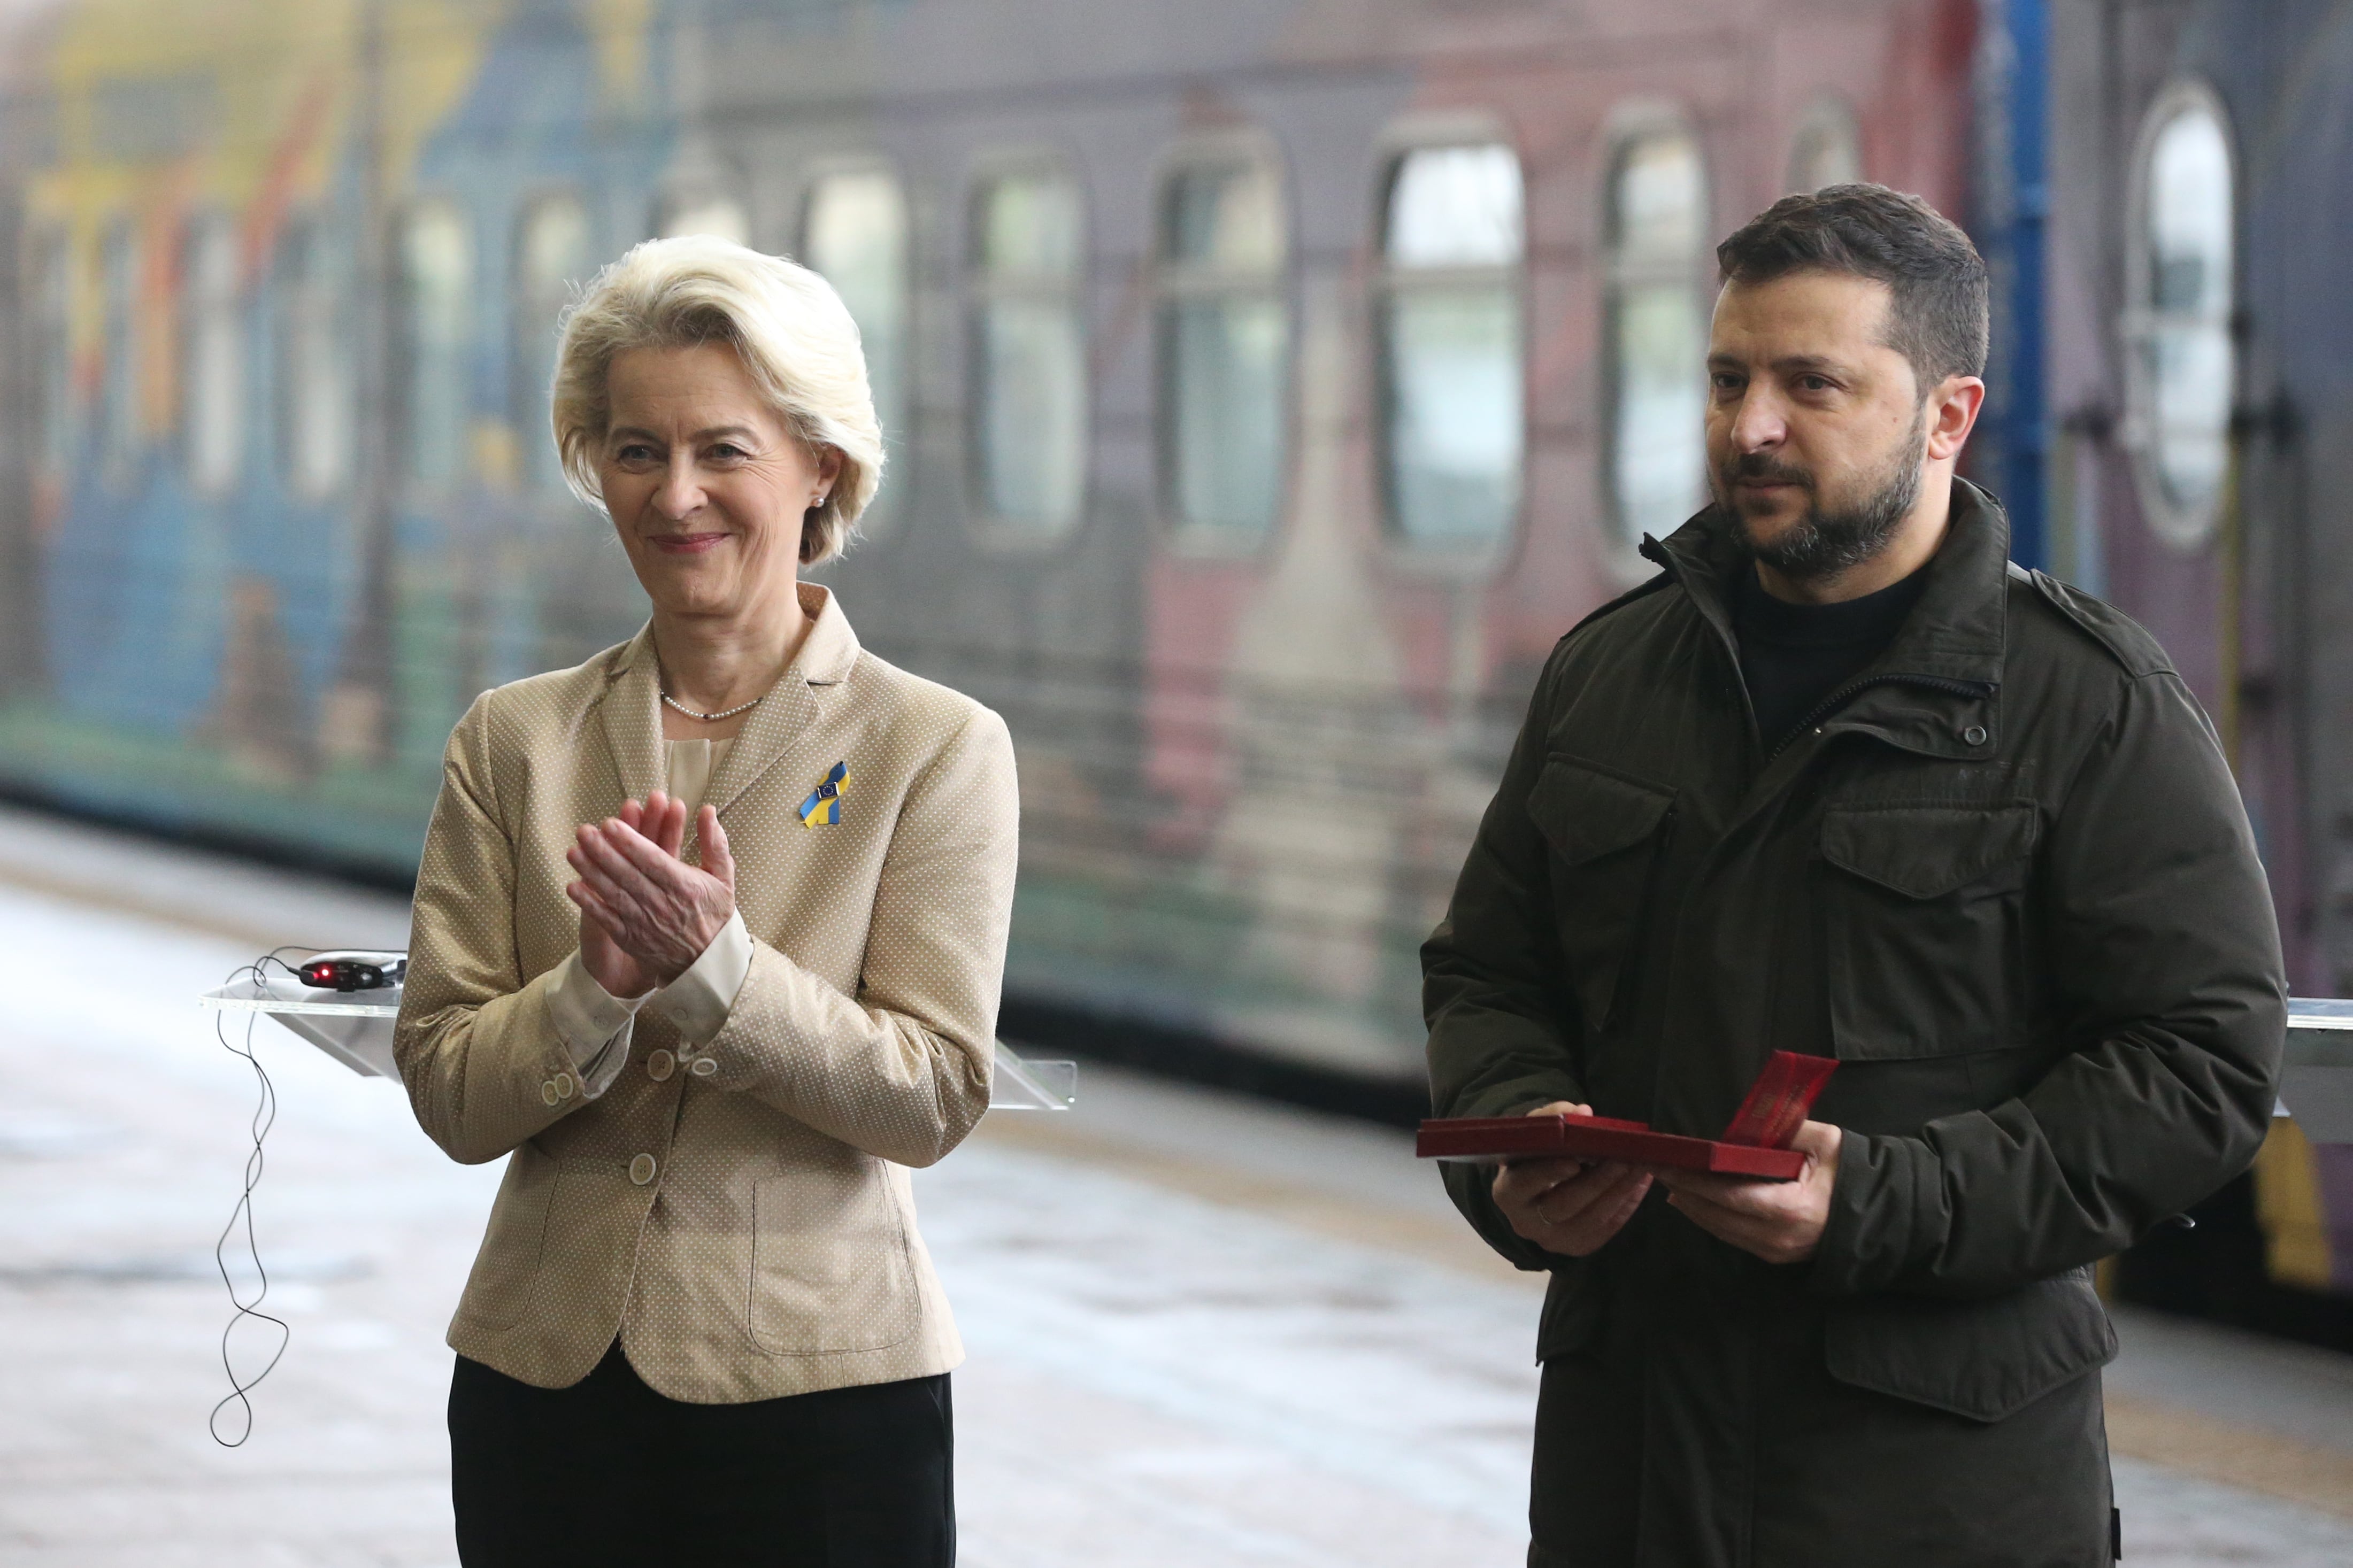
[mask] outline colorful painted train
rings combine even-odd
[[[2353,819],[2330,718],[2353,710],[2326,595],[2342,582],[2348,382],[2344,107],[2353,68],[2342,9],[2272,7],[2252,26],[2215,0],[1677,0],[1639,8],[1522,0],[57,0],[17,31],[0,121],[0,780],[18,795],[399,876],[413,863],[448,725],[479,689],[586,657],[638,623],[636,588],[599,519],[565,493],[544,432],[554,323],[572,288],[632,241],[712,230],[801,258],[836,281],[865,334],[892,462],[866,540],[826,574],[878,652],[970,690],[1008,715],[1021,751],[1026,846],[1008,992],[1024,1016],[1135,1031],[1393,1093],[1419,1073],[1416,947],[1436,917],[1541,658],[1567,624],[1645,574],[1632,546],[1694,509],[1713,239],[1783,192],[1862,175],[1920,192],[1979,231],[2000,279],[2002,368],[1978,465],[2021,515],[2021,553],[2115,597],[2166,639],[2232,739],[2276,878],[2302,990],[2353,987]],[[2353,1169],[2284,1130],[2258,1184],[2273,1276],[2305,1289],[2352,1280]]]

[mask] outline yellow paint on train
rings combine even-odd
[[[2332,1260],[2329,1231],[2324,1208],[2314,1146],[2290,1118],[2276,1118],[2253,1168],[2257,1220],[2265,1239],[2267,1271],[2276,1283],[2325,1292],[2332,1288]]]
[[[601,89],[609,103],[625,108],[639,108],[648,89],[648,47],[657,0],[577,0],[584,23],[595,43]]]
[[[70,259],[65,320],[79,387],[87,394],[103,375],[104,302],[100,247],[110,228],[129,222],[140,258],[134,340],[142,346],[135,411],[145,435],[170,429],[175,416],[176,238],[187,216],[209,210],[236,217],[248,280],[259,276],[286,216],[325,195],[375,102],[382,196],[396,204],[410,188],[420,151],[470,86],[516,0],[223,0],[196,8],[175,0],[75,0],[46,29],[46,57],[32,76],[48,86],[54,160],[28,182],[26,214],[37,229],[65,239]],[[636,107],[643,98],[657,0],[573,0],[596,47],[602,88],[617,105]],[[370,91],[371,36],[380,77]]]
[[[247,258],[257,255],[254,215],[314,193],[325,175],[352,100],[353,0],[243,0],[198,10],[157,0],[82,0],[58,17],[43,74],[50,88],[55,162],[29,183],[27,208],[33,222],[64,237],[71,258],[66,320],[79,385],[87,391],[101,377],[105,305],[100,251],[103,234],[120,222],[132,224],[141,261],[134,297],[141,352],[133,413],[147,434],[173,423],[176,234],[185,214],[204,208],[242,215]]]

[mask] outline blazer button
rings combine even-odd
[[[658,1082],[666,1080],[672,1073],[675,1068],[675,1059],[671,1053],[665,1049],[656,1049],[648,1058],[647,1068],[649,1078]]]
[[[575,1090],[575,1079],[567,1072],[559,1072],[554,1080],[556,1095],[559,1100],[569,1099]]]
[[[559,1097],[554,1079],[543,1081],[542,1089],[542,1097],[544,1104],[551,1107],[558,1103]]]
[[[1988,731],[1982,725],[1971,724],[1963,731],[1962,737],[1966,743],[1973,747],[1984,744],[1988,738]]]
[[[649,1153],[640,1153],[633,1158],[628,1166],[628,1175],[633,1184],[642,1186],[653,1182],[657,1168],[655,1159]]]
[[[715,1074],[718,1069],[718,1065],[714,1058],[704,1057],[696,1059],[690,1069],[695,1077],[708,1077]]]

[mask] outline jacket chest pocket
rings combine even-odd
[[[1826,981],[1834,1053],[1840,1059],[1895,1060],[2007,1048],[2023,1044],[2027,1005],[2027,887],[2039,821],[2033,805],[1832,806],[1824,813],[1820,841]]]
[[[1551,848],[1553,904],[1562,959],[1588,1036],[1602,1032],[1631,997],[1625,980],[1673,816],[1673,795],[1557,756],[1548,760],[1526,808]]]

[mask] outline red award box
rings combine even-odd
[[[1721,1139],[1714,1140],[1655,1131],[1646,1123],[1612,1118],[1560,1115],[1425,1120],[1416,1142],[1418,1157],[1485,1163],[1531,1158],[1563,1158],[1658,1165],[1774,1180],[1794,1180],[1804,1170],[1805,1155],[1788,1146],[1837,1065],[1830,1059],[1776,1050],[1768,1059]]]

